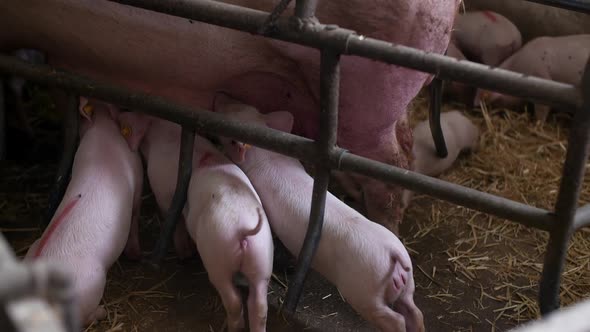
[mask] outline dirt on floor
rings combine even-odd
[[[536,299],[545,246],[548,238],[545,233],[421,195],[416,195],[408,211],[401,228],[401,237],[412,257],[416,284],[415,301],[423,312],[428,331],[504,331],[525,321],[538,317]],[[529,114],[516,112],[471,110],[465,113],[481,128],[480,148],[473,153],[460,158],[451,170],[440,177],[445,180],[547,209],[552,209],[557,193],[567,139],[568,116],[551,117],[545,126],[535,125]],[[108,319],[89,327],[87,331],[221,331],[225,316],[223,307],[198,258],[180,261],[171,251],[158,271],[144,264],[121,258],[110,271],[103,301],[108,312]],[[309,275],[295,318],[287,320],[276,311],[285,295],[288,281],[293,272],[293,262],[281,247],[277,245],[274,274],[269,291],[270,309],[268,331],[374,331],[344,301],[337,290],[315,272]],[[0,175],[4,179],[0,184],[0,230],[8,239],[19,256],[23,256],[31,243],[42,233],[41,218],[46,207],[49,188],[57,164],[54,157],[50,162],[38,161],[1,162]],[[575,235],[570,249],[562,287],[562,302],[568,304],[590,296],[590,264],[589,241],[584,230]],[[161,224],[152,195],[146,187],[142,208],[141,227],[142,246],[146,254],[153,246]],[[412,115],[412,123],[426,118],[425,101],[419,97]],[[588,202],[590,197],[585,180],[581,202]]]

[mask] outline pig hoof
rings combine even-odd
[[[107,313],[103,306],[98,306],[96,310],[90,314],[83,324],[86,326],[88,326],[93,323],[93,322],[102,320],[106,318],[107,317]]]

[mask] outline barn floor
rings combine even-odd
[[[546,239],[546,234],[423,196],[416,196],[404,220],[401,233],[413,259],[417,289],[415,299],[425,316],[427,331],[503,331],[538,315],[535,301]],[[565,150],[568,120],[552,117],[544,127],[535,126],[527,114],[498,111],[491,112],[471,111],[466,114],[481,128],[481,149],[459,160],[443,179],[540,207],[550,209],[556,197]],[[90,327],[87,331],[220,331],[224,320],[224,312],[219,298],[209,282],[200,261],[196,258],[181,262],[170,252],[160,272],[123,258],[111,269],[104,299],[109,315],[105,321]],[[39,224],[56,164],[55,160],[48,164],[37,161],[0,163],[0,176],[5,180],[0,183],[0,229],[7,237],[19,256],[24,255],[29,244],[42,233]],[[295,320],[288,322],[277,314],[278,303],[282,300],[292,268],[275,265],[275,272],[269,291],[270,309],[268,331],[373,331],[342,299],[337,290],[316,273],[310,274]],[[590,244],[583,231],[577,234],[570,249],[562,291],[562,300],[566,305],[590,295]],[[142,243],[144,251],[152,249],[160,222],[149,188],[145,193],[142,215]],[[424,99],[417,99],[412,121],[425,118]],[[586,179],[582,201],[588,203],[590,196]]]

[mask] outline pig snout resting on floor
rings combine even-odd
[[[363,317],[383,331],[417,331],[424,331],[422,313],[413,302],[414,284],[411,261],[406,249],[396,236],[384,227],[367,219],[328,192],[326,200],[325,215],[322,237],[312,266],[337,287],[346,300]],[[313,179],[307,174],[298,160],[252,146],[246,152],[244,144],[223,138],[222,142],[227,152],[248,176],[260,196],[273,230],[291,253],[297,256],[301,249],[309,220],[313,183]],[[220,96],[216,100],[215,111],[229,114],[234,118],[289,132],[293,123],[293,118],[289,112],[276,112],[263,115],[253,108]]]
[[[578,86],[581,82],[583,72],[590,55],[590,34],[583,34],[559,37],[543,37],[537,38],[524,45],[520,50],[508,58],[501,64],[500,68],[509,70],[532,76],[553,80]],[[473,105],[477,106],[483,101],[488,102],[490,106],[513,107],[520,107],[525,103],[524,99],[478,88]],[[551,106],[535,104],[535,117],[542,122],[546,120]]]
[[[80,110],[83,118],[80,128],[81,139],[73,165],[71,179],[63,199],[49,225],[41,237],[30,247],[25,259],[40,259],[61,263],[71,268],[81,318],[86,325],[106,315],[105,309],[99,306],[106,282],[106,272],[124,250],[132,256],[140,251],[137,230],[137,224],[140,211],[143,170],[139,155],[130,150],[116,121],[118,110],[111,105],[82,98]]]
[[[185,216],[189,233],[195,242],[211,282],[219,292],[227,313],[229,331],[234,331],[244,327],[244,323],[241,297],[233,282],[233,278],[238,272],[248,281],[249,289],[248,308],[250,331],[266,331],[267,303],[267,291],[272,272],[273,254],[273,242],[270,228],[260,200],[252,185],[241,169],[228,159],[205,139],[197,135],[196,142],[195,161],[193,165],[193,173],[190,182]]]
[[[505,17],[497,13],[489,11],[475,11],[456,16],[451,39],[464,54],[471,60],[492,66],[496,66],[509,56],[518,50],[522,45],[522,37],[517,27]]]
[[[180,150],[181,126],[175,123],[136,112],[125,112],[118,117],[123,131],[126,136],[132,151],[140,150],[144,157],[147,165],[147,174],[150,185],[161,213],[164,217],[171,204],[177,183],[178,166]],[[183,215],[182,220],[177,224],[174,236],[174,244],[177,255],[181,258],[188,258],[196,253],[196,249],[187,232]]]
[[[413,130],[414,140],[412,170],[418,173],[433,177],[438,176],[451,167],[461,152],[471,151],[477,149],[479,138],[479,129],[466,117],[458,111],[450,111],[441,114],[441,126],[448,152],[447,158],[439,158],[436,154],[436,150],[428,120],[420,122]],[[413,193],[409,190],[404,190],[403,197],[403,207],[407,209]]]

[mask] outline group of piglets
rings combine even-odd
[[[447,50],[447,55],[460,60],[468,60],[528,75],[570,84],[577,86],[581,85],[582,76],[590,55],[590,34],[584,34],[550,37],[537,37],[523,44],[521,34],[515,24],[500,14],[490,11],[471,11],[457,16],[454,23],[451,41]],[[484,101],[490,106],[516,108],[522,108],[525,104],[525,99],[476,88],[457,82],[450,82],[446,87],[446,95],[468,105],[479,106]],[[544,123],[550,111],[549,105],[535,104],[535,118]]]
[[[30,248],[25,260],[42,259],[62,264],[71,270],[82,320],[87,325],[107,314],[101,305],[108,270],[123,252],[132,259],[140,258],[141,252],[138,232],[143,176],[142,154],[146,164],[148,179],[160,210],[165,213],[171,203],[177,179],[181,127],[177,124],[137,112],[122,112],[116,106],[97,100],[81,98],[79,110],[81,116],[80,141],[73,165],[71,180],[61,203],[45,232]],[[175,247],[181,258],[195,254],[195,243],[211,282],[219,293],[226,311],[229,331],[235,331],[245,327],[241,297],[234,283],[236,275],[246,280],[249,288],[247,303],[250,331],[266,331],[267,291],[273,264],[273,241],[271,230],[295,257],[300,252],[310,216],[313,181],[298,160],[223,137],[219,138],[221,149],[202,136],[195,136],[193,167],[186,205],[174,238]],[[328,192],[326,203],[323,235],[311,266],[336,286],[349,304],[363,317],[383,331],[424,331],[423,315],[413,301],[414,284],[411,260],[405,247],[391,231],[369,220]],[[263,113],[220,93],[215,99],[213,110],[239,120],[287,132],[292,130],[293,116],[288,112]],[[437,174],[449,166],[460,151],[474,146],[478,134],[469,121],[457,112],[443,113],[443,128],[450,154],[434,173],[416,165],[417,170],[426,174]],[[418,130],[415,161],[434,155],[434,146],[427,130]],[[418,165],[433,164],[429,161]]]

